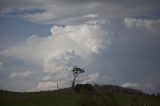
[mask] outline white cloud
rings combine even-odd
[[[101,53],[107,46],[106,44],[106,40],[104,40],[104,37],[108,34],[99,23],[94,23],[96,24],[87,24],[69,25],[63,26],[65,27],[59,26],[53,26],[51,29],[51,35],[46,37],[40,37],[37,35],[33,35],[28,38],[25,42],[21,43],[20,43],[3,51],[2,50],[2,54],[8,56],[12,56],[27,62],[40,65],[43,69],[45,76],[41,79],[44,81],[50,81],[54,83],[56,81],[62,81],[60,82],[66,81],[68,81],[64,83],[67,83],[71,82],[72,76],[70,71],[73,66],[76,65],[83,68],[86,65],[97,55]],[[30,75],[32,73],[28,72],[24,72],[26,73],[13,73],[12,72],[11,77],[26,77]],[[99,74],[95,73],[97,74],[94,76],[90,75],[88,80],[86,81],[88,82],[95,79]],[[47,85],[48,90],[49,89],[51,82]],[[41,88],[43,84],[41,84],[40,87]]]
[[[122,88],[123,87],[136,88],[140,87],[139,86],[139,84],[135,82],[124,82],[126,83],[122,84]]]
[[[89,20],[91,21],[87,21],[83,23],[90,24],[102,24],[109,23],[109,21],[103,20]]]
[[[50,22],[50,24],[54,22],[51,22],[55,19],[55,15],[52,13],[48,11],[45,12],[33,14],[23,15],[20,16],[27,20],[34,22],[39,23],[49,24]]]
[[[126,17],[128,18],[124,18],[124,22],[127,27],[129,28],[134,27],[138,27],[150,29],[154,26],[152,25],[159,24],[160,24],[160,20],[156,20],[142,19],[130,18]]]
[[[42,80],[44,81],[48,81],[52,80],[52,76],[48,75],[46,76],[44,76]]]
[[[92,14],[80,15],[65,17],[60,18],[59,16],[57,19],[58,14],[57,16],[56,13],[52,11],[50,11],[50,8],[49,10],[41,13],[31,14],[25,15],[21,15],[21,17],[32,22],[34,22],[44,24],[51,24],[66,25],[72,25],[70,24],[74,25],[76,24],[85,23],[83,22],[90,24],[92,22],[101,23],[105,23],[105,21],[100,19],[98,16],[98,14]]]
[[[57,22],[53,21],[49,23],[60,24],[65,25],[72,24],[73,25],[86,23],[84,24],[99,24],[97,23],[101,24],[105,24],[106,21],[102,19],[99,18],[98,14],[88,14],[86,15],[79,15],[70,17],[64,18],[60,20],[55,21]]]
[[[99,72],[98,72],[88,75],[88,79],[85,80],[81,83],[84,84],[85,84],[89,82],[97,80],[99,77]]]
[[[3,66],[3,63],[1,61],[0,64],[0,70]]]
[[[123,87],[130,88],[134,88],[140,90],[144,91],[142,92],[150,93],[154,93],[154,92],[159,90],[158,87],[159,89],[159,84],[156,82],[150,82],[146,81],[148,82],[126,82],[121,85]]]
[[[56,72],[61,73],[59,72],[64,73],[68,72],[68,70],[69,70],[75,65],[79,65],[79,66],[83,64],[80,62],[84,61],[81,59],[83,58],[78,55],[74,53],[76,52],[74,51],[67,51],[63,53],[59,53],[57,56],[47,58],[44,62],[43,66],[44,72],[52,74],[56,74]]]
[[[39,82],[36,88],[36,90],[56,90],[57,88],[57,82],[58,84],[58,89],[65,88],[66,87],[70,87],[71,83],[70,85],[70,82],[64,81],[41,81],[43,82]]]
[[[98,17],[98,14],[86,14],[88,15],[84,15],[81,17],[88,18],[94,18]]]
[[[49,82],[39,82],[38,85],[37,90],[52,90],[56,89],[57,85],[57,82],[47,81]]]
[[[57,5],[52,6],[48,6],[48,5],[43,7],[45,11],[42,12],[38,12],[34,14],[32,14],[18,15],[21,17],[32,22],[34,22],[44,24],[60,24],[64,25],[71,24],[80,23],[86,20],[86,21],[89,20],[98,18],[98,14],[95,13],[91,14],[86,14],[85,13],[81,11],[82,13],[80,14],[85,14],[85,15],[76,14],[80,12],[80,8],[73,7],[67,6],[64,8],[61,7]],[[79,7],[86,8],[87,10],[88,6],[84,5],[82,7],[82,5]],[[73,12],[73,8],[75,8],[74,10]]]
[[[18,45],[11,47],[7,49],[2,52],[3,55],[12,56],[14,56],[25,61],[28,61],[33,62],[39,64],[41,64],[46,61],[50,58],[54,57],[56,58],[60,58],[59,55],[66,55],[64,54],[70,55],[70,53],[76,56],[78,56],[78,58],[83,58],[83,59],[94,54],[98,54],[105,48],[103,38],[107,33],[108,32],[104,31],[102,27],[98,25],[91,25],[85,24],[82,24],[78,25],[69,25],[64,27],[60,26],[55,26],[51,28],[52,35],[47,37],[38,37],[37,35],[33,35],[26,40],[26,42],[20,43]]]
[[[21,79],[25,78],[28,78],[33,75],[35,74],[31,71],[26,71],[24,72],[12,72],[10,75],[11,78],[23,78]]]

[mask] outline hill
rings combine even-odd
[[[112,85],[95,85],[93,86],[89,84],[84,84],[86,85],[76,85],[74,91],[72,88],[58,89],[60,90],[50,91],[30,92],[14,92],[1,90],[0,93],[0,106],[160,106],[160,97],[146,94],[139,90],[126,88],[121,87]]]

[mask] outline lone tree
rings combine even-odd
[[[74,67],[71,71],[73,72],[73,76],[72,87],[76,86],[75,85],[76,78],[78,77],[80,73],[84,73],[85,72],[84,69],[82,69],[76,66],[74,66]]]

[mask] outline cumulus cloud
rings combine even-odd
[[[99,77],[99,72],[95,72],[97,73],[89,74],[87,79],[82,82],[82,84],[85,84],[92,81],[96,81]]]
[[[20,79],[28,78],[33,75],[34,75],[34,72],[32,71],[26,71],[24,72],[12,72],[10,75],[11,78],[22,78]]]
[[[44,81],[48,81],[52,80],[52,76],[48,75],[46,76],[44,76],[42,80]]]
[[[70,85],[70,82],[66,81],[41,81],[43,82],[38,82],[38,84],[36,88],[36,90],[56,90],[57,88],[57,83],[58,85],[58,89],[66,87],[70,87],[71,83]]]
[[[80,65],[79,66],[83,64],[80,62],[84,61],[82,60],[82,56],[81,58],[80,56],[75,54],[75,51],[67,51],[61,54],[57,54],[59,55],[53,57],[47,58],[44,62],[43,66],[44,72],[54,74],[52,73],[60,72],[58,73],[62,72],[64,73],[67,71],[65,70],[70,70],[72,66],[76,65]]]
[[[127,27],[129,28],[134,27],[138,27],[150,29],[155,25],[158,24],[160,24],[160,20],[159,19],[157,20],[143,19],[142,19],[138,18],[140,19],[132,18],[126,17],[128,18],[124,18],[124,22]]]
[[[57,85],[57,82],[47,81],[49,82],[39,82],[37,88],[37,90],[51,90],[56,89]]]
[[[33,86],[29,89],[27,89],[28,92],[32,92],[35,91],[33,92],[37,91],[41,91],[52,90],[56,90],[57,88],[57,83],[59,85],[59,83],[55,81],[40,81],[42,82],[37,82],[35,86],[33,88]],[[59,88],[60,88],[61,87],[59,87]]]
[[[130,69],[134,62],[138,64],[135,68],[140,68],[136,71],[143,70],[146,72],[153,69],[148,68],[157,66],[158,55],[159,39],[155,38],[150,39],[151,42],[145,41],[144,36],[149,35],[159,35],[160,24],[158,17],[157,12],[160,8],[159,4],[159,0],[148,0],[148,2],[143,2],[146,0],[136,0],[132,1],[122,0],[114,1],[116,0],[44,0],[26,0],[28,1],[16,0],[12,1],[6,0],[0,0],[0,16],[2,20],[9,19],[18,19],[22,18],[25,19],[24,26],[27,21],[45,24],[49,24],[56,25],[51,28],[51,34],[46,37],[39,37],[39,35],[33,35],[29,37],[26,41],[13,45],[9,48],[5,49],[6,47],[2,47],[0,52],[4,55],[9,56],[13,56],[16,61],[15,57],[21,60],[25,61],[25,64],[37,64],[42,67],[44,73],[41,73],[44,75],[40,84],[40,89],[46,86],[45,82],[50,84],[47,85],[54,85],[53,83],[57,81],[60,82],[66,80],[68,81],[71,80],[72,76],[69,70],[75,65],[79,66],[85,69],[86,67],[90,68],[87,71],[93,67],[93,73],[89,72],[88,73],[93,75],[96,70],[100,70],[105,71],[110,76],[106,70],[114,70],[120,73],[126,74],[126,72],[120,70],[126,70],[126,68]],[[121,51],[125,51],[129,48],[136,51],[137,54],[138,49],[134,49],[131,45],[135,45],[135,41],[138,46],[142,45],[141,49],[146,55],[147,51],[154,52],[145,59],[139,58],[137,60],[135,52],[131,54],[127,55],[127,54],[123,57]],[[102,52],[110,43],[113,44],[110,49],[102,55],[100,63],[98,60],[93,62],[95,65],[90,66],[86,65],[94,59],[94,57],[102,53]],[[122,76],[114,77],[118,75],[118,73],[111,72],[113,79],[119,81]],[[109,78],[104,75],[104,77],[101,76],[97,78],[100,79],[101,83],[104,81],[108,83]],[[89,75],[84,75],[84,80],[89,81],[94,78],[89,78]],[[114,31],[114,36],[103,36],[109,34],[108,31]],[[119,57],[122,57],[123,63],[119,65]],[[17,38],[20,40],[19,36],[17,33],[15,36],[15,43]],[[157,75],[158,70],[154,76],[154,79],[158,79]],[[151,43],[155,45],[148,48],[148,44],[150,45]],[[147,69],[141,69],[143,66],[147,66]],[[126,29],[123,25],[121,21],[123,21],[126,26]],[[133,55],[135,58],[129,63]],[[153,65],[147,61],[146,60],[150,60],[154,65]],[[13,67],[17,67],[17,62],[14,62],[15,66]],[[11,58],[7,56],[7,60],[11,61],[10,60]],[[125,77],[126,80],[132,78]],[[49,86],[45,88],[50,88],[49,89],[53,86]],[[6,30],[10,30],[10,28],[6,28]],[[26,29],[22,28],[22,32]],[[147,50],[143,50],[143,48],[147,48]],[[137,62],[140,61],[140,66]],[[106,27],[102,25],[107,24]],[[8,38],[9,37],[5,37],[4,40]],[[138,41],[134,39],[141,39]],[[11,70],[13,68],[7,67]],[[157,81],[152,80],[153,83]],[[111,22],[109,25],[106,23]],[[152,57],[157,59],[151,59]],[[81,79],[80,82],[84,82]],[[126,18],[122,20],[125,16]],[[31,32],[35,29],[33,28]],[[99,64],[99,67],[96,65]],[[152,31],[153,33],[149,33]],[[127,42],[126,44],[125,39]],[[141,60],[145,61],[143,62]]]
[[[93,54],[98,54],[105,48],[103,38],[107,33],[107,32],[103,30],[103,28],[98,25],[92,25],[82,24],[80,25],[69,25],[64,27],[60,26],[55,26],[51,28],[52,35],[47,37],[38,37],[37,35],[33,35],[26,40],[26,42],[21,43],[15,46],[9,48],[3,51],[2,54],[9,56],[14,56],[20,59],[29,61],[37,63],[41,63],[47,59],[52,57],[61,58],[56,56],[60,55],[64,55],[66,54],[68,55],[73,54],[79,56],[78,58],[84,58]]]
[[[43,71],[45,75],[42,79],[43,83],[40,83],[40,87],[44,88],[42,86],[42,85],[47,86],[44,83],[47,83],[49,88],[51,83],[48,84],[48,81],[52,81],[53,83],[58,81],[62,82],[64,81],[68,81],[67,83],[71,81],[72,76],[70,71],[73,66],[76,65],[83,68],[84,67],[97,55],[102,53],[101,52],[108,46],[105,44],[107,41],[103,39],[108,35],[107,31],[103,29],[102,24],[97,23],[93,24],[88,24],[84,23],[84,24],[71,25],[61,26],[53,26],[51,29],[51,35],[46,37],[40,37],[37,35],[33,35],[29,37],[26,41],[18,44],[2,51],[1,54],[7,56],[12,56],[27,62],[40,65],[43,69]],[[10,77],[26,77],[31,74],[30,72],[20,73],[15,73],[15,72],[10,75]],[[98,77],[98,73],[94,74],[96,75],[90,75],[88,80],[86,81],[88,82],[93,80]]]
[[[66,73],[64,72],[62,73],[58,73],[51,76],[52,75],[50,75],[43,77],[43,81],[39,82],[38,85],[38,90],[46,90],[50,89],[48,90],[53,90],[57,89],[57,82],[59,86],[59,88],[70,87],[71,85],[71,83],[73,75],[70,75],[73,73],[68,72],[70,73]],[[91,73],[87,75],[87,74],[80,76],[81,77],[77,79],[77,82],[80,83],[84,84],[89,83],[95,81],[97,81],[99,78],[99,72],[94,72],[96,73]]]

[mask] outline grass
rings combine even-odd
[[[145,106],[146,103],[147,105],[148,106],[160,106],[160,97],[156,96],[141,95],[133,94],[114,93],[103,94],[101,95],[84,94],[68,93],[67,94],[63,93],[59,93],[51,91],[45,92],[38,92],[24,93],[20,93],[4,91],[0,91],[0,106],[137,106],[138,103],[138,106]]]
[[[18,94],[14,93],[11,93],[0,95],[0,106],[76,106],[76,101],[77,97],[76,96],[68,95],[58,95],[50,92],[50,94],[48,93],[16,93]]]

